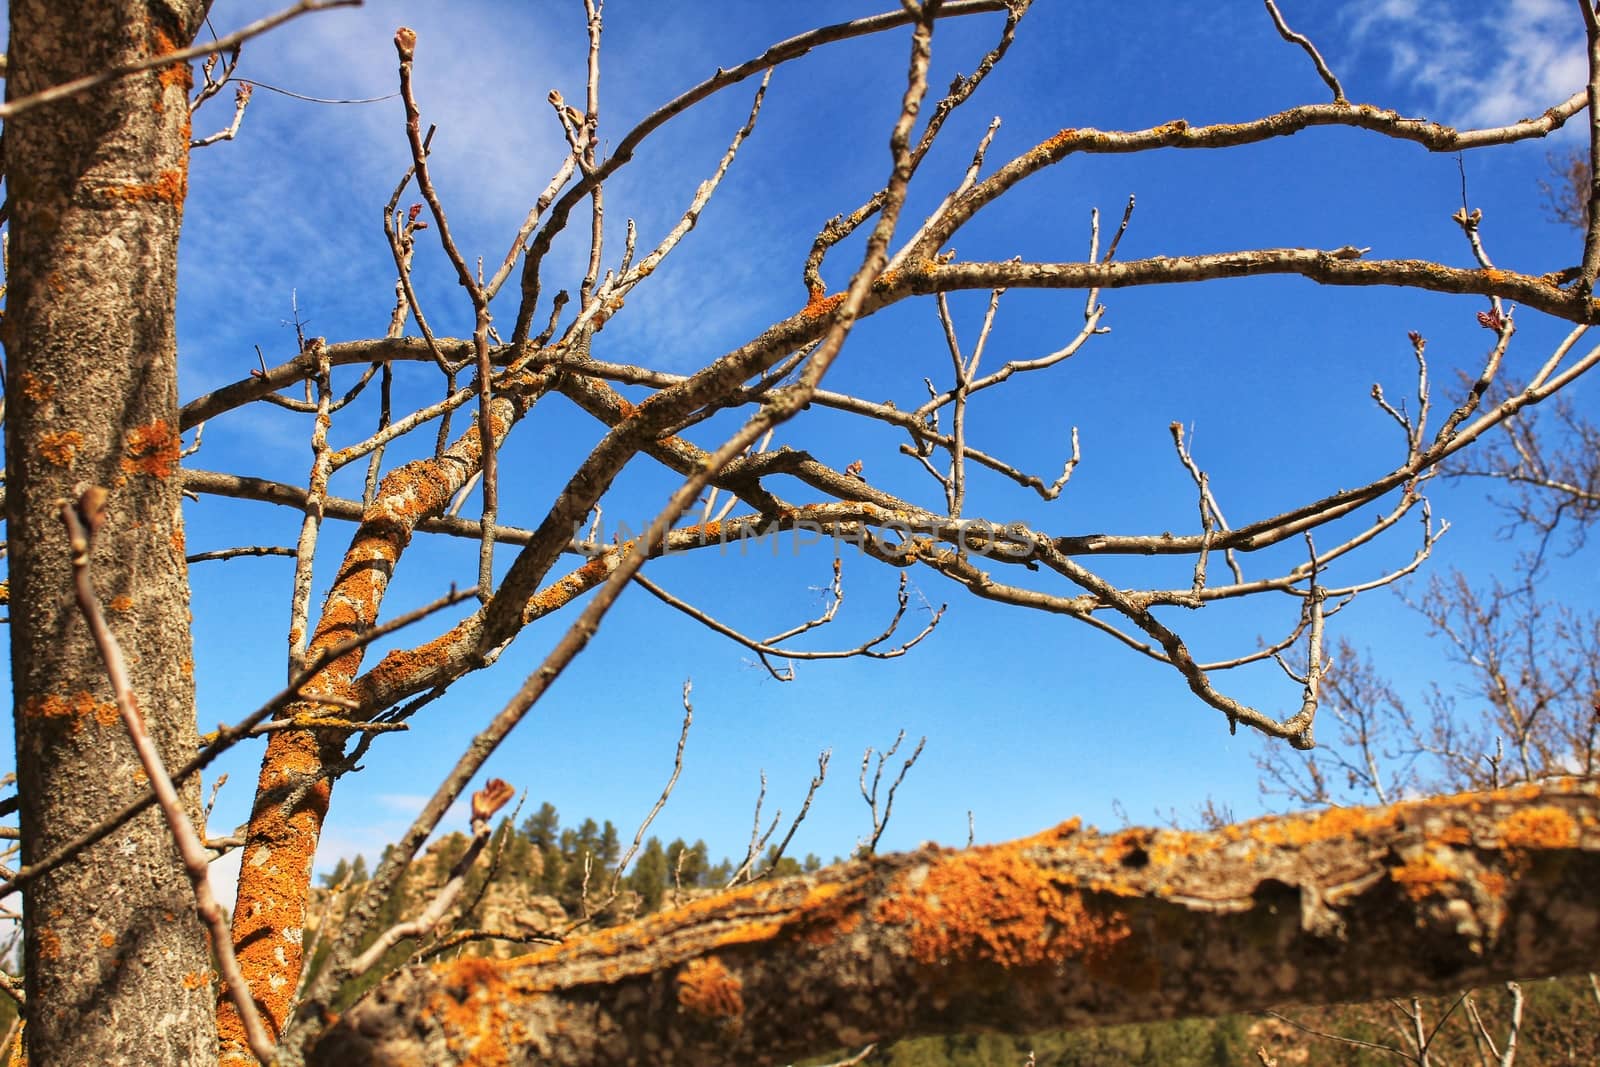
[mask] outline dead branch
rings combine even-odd
[[[490,1045],[553,1064],[627,1061],[655,1034],[649,1058],[661,1063],[729,1064],[960,1028],[971,1017],[1013,1032],[1259,1008],[1288,999],[1304,1002],[1452,989],[1524,975],[1585,971],[1600,945],[1588,911],[1571,907],[1600,873],[1600,785],[1565,781],[1545,786],[1265,819],[1209,832],[1137,829],[1102,835],[1070,823],[1013,844],[962,851],[935,848],[857,861],[807,876],[739,887],[714,898],[508,961],[471,960],[403,972],[341,1018],[309,1055],[311,1064],[464,1063]]]

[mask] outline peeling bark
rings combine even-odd
[[[1600,783],[1565,781],[1550,785],[1266,819],[1205,833],[1135,829],[1102,835],[1073,822],[1011,844],[960,851],[935,848],[846,864],[805,877],[751,885],[510,961],[471,959],[401,971],[336,1022],[311,1050],[307,1062],[320,1065],[684,1063],[779,1064],[808,1053],[930,1033],[1079,1027],[1256,1009],[1287,1001],[1330,1001],[1429,991],[1588,969],[1600,948],[1600,918],[1593,889],[1600,881]]]
[[[149,790],[114,704],[103,664],[72,604],[68,544],[55,503],[84,481],[107,488],[106,523],[96,538],[91,567],[118,636],[132,650],[131,679],[152,735],[169,762],[181,762],[194,751],[196,735],[181,504],[174,322],[176,253],[187,179],[189,67],[182,64],[125,78],[10,119],[4,134],[11,214],[10,275],[2,339],[8,356],[6,446],[12,657],[23,863],[33,863]],[[213,1062],[215,981],[191,891],[159,811],[153,808],[78,858],[30,884],[25,891],[28,1059],[36,1064]],[[10,5],[7,99],[189,44],[208,4],[201,0],[83,2],[15,0]],[[184,793],[198,822],[198,782]]]

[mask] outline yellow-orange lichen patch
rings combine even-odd
[[[54,395],[54,386],[30,372],[25,371],[18,375],[18,383],[20,390],[25,397],[33,402],[40,403],[46,402],[52,399]]]
[[[163,89],[178,89],[186,98],[193,85],[192,71],[188,63],[175,63],[161,69],[158,74],[158,80]],[[169,35],[158,29],[154,31],[152,45],[155,54],[164,55],[178,50],[178,46]],[[159,95],[153,109],[159,113],[164,109]]]
[[[33,718],[58,720],[69,724],[74,732],[81,730],[84,723],[91,717],[103,725],[113,725],[119,717],[115,704],[96,700],[91,693],[80,691],[67,697],[54,694],[30,698],[23,706],[23,716]]]
[[[116,943],[116,936],[106,931],[99,936],[98,940],[102,948],[112,948]]]
[[[184,988],[192,991],[208,985],[213,981],[212,971],[199,971],[187,972],[182,976],[181,981]]]
[[[81,432],[74,430],[40,434],[36,447],[40,455],[49,463],[58,467],[66,467],[71,464],[78,450],[84,444],[84,438]]]
[[[738,1020],[743,1014],[742,982],[715,956],[694,959],[687,964],[677,977],[677,1002],[682,1009],[700,1018],[710,1020]]]
[[[119,595],[110,600],[107,605],[110,610],[116,613],[125,613],[132,610],[133,606],[133,602],[132,598],[126,595]]]
[[[1441,892],[1456,879],[1456,873],[1440,862],[1435,853],[1427,852],[1410,859],[1390,871],[1391,876],[1411,900],[1418,901]]]
[[[449,1046],[465,1060],[488,1067],[500,1067],[513,1062],[501,1036],[508,1020],[509,989],[500,970],[492,961],[476,958],[463,958],[452,965],[442,993],[433,997],[430,1003],[433,1012],[443,1025]]]
[[[1578,827],[1575,821],[1565,810],[1555,806],[1545,805],[1518,810],[1503,820],[1500,828],[1502,840],[1507,847],[1518,848],[1551,849],[1569,847],[1578,840]]]
[[[127,433],[121,467],[125,474],[139,474],[162,479],[170,477],[178,468],[181,442],[179,435],[170,424],[161,419],[135,427]]]
[[[40,958],[48,960],[59,958],[61,954],[61,942],[58,934],[48,929],[42,929],[37,932],[36,936],[38,941]]]
[[[1063,128],[1042,143],[1039,147],[1047,152],[1052,152],[1064,147],[1076,139],[1078,131],[1074,128]]]
[[[831,296],[813,296],[801,313],[805,318],[814,319],[831,316],[843,302],[846,294],[841,292]]]
[[[153,182],[103,186],[100,190],[101,195],[109,199],[133,203],[158,202],[181,205],[187,194],[187,174],[181,169],[163,170]]]
[[[697,535],[703,545],[722,536],[722,522],[718,520],[711,520],[706,522],[681,528],[677,532],[684,535]]]
[[[533,595],[524,614],[524,621],[531,621],[565,606],[575,597],[599,584],[609,574],[627,546],[618,546],[618,552],[595,557],[577,569]]]
[[[877,905],[876,920],[905,927],[912,957],[921,963],[986,962],[1006,967],[1034,966],[1074,959],[1086,962],[1101,959],[1131,932],[1121,914],[1089,909],[1079,892],[1058,885],[1051,876],[1012,847],[969,851],[935,861],[919,884],[907,875],[901,875],[895,892]]]
[[[1295,817],[1271,820],[1254,828],[1253,838],[1265,844],[1302,846],[1330,840],[1355,838],[1393,826],[1397,816],[1394,808],[1367,809],[1335,807],[1309,818]]]

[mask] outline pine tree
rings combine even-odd
[[[557,809],[546,801],[522,823],[522,833],[534,846],[542,851],[550,848],[557,843],[560,833],[560,824]]]
[[[666,853],[657,837],[652,836],[647,841],[626,881],[627,887],[640,896],[642,911],[656,911],[660,906],[671,875]]]
[[[322,881],[325,888],[332,889],[342,886],[351,872],[351,864],[345,859],[341,857],[331,872],[322,876]]]

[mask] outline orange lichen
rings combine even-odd
[[[23,706],[24,717],[58,720],[69,723],[74,733],[80,731],[87,720],[92,718],[104,726],[114,725],[119,716],[116,706],[110,702],[97,701],[91,693],[81,691],[66,697],[53,694],[30,698]]]
[[[611,572],[629,543],[618,547],[618,552],[595,557],[577,569],[533,595],[524,613],[524,621],[531,621],[565,606],[577,596],[595,587]]]
[[[1574,819],[1562,808],[1546,805],[1516,811],[1505,819],[1500,827],[1502,839],[1508,848],[1551,849],[1569,847],[1578,840],[1578,827]]]
[[[805,318],[812,319],[824,318],[832,315],[844,300],[845,294],[841,292],[831,296],[813,296],[801,313]]]
[[[188,63],[174,63],[158,69],[157,80],[160,87],[152,104],[152,110],[160,115],[165,109],[163,95],[164,91],[176,89],[186,98],[193,85],[192,71]],[[150,49],[153,56],[167,55],[178,50],[179,46],[172,37],[159,28],[151,28]],[[187,128],[184,133],[184,141],[190,139]]]
[[[181,448],[181,438],[165,420],[156,420],[150,423],[132,428],[127,435],[121,467],[125,474],[139,474],[162,479],[171,477],[178,467]]]
[[[1074,128],[1064,128],[1040,144],[1039,148],[1047,152],[1051,152],[1064,147],[1077,138],[1078,131]]]
[[[18,384],[21,392],[28,399],[37,403],[44,403],[54,398],[54,386],[30,372],[25,371],[18,375]]]
[[[163,170],[153,182],[103,186],[99,193],[106,198],[132,203],[162,202],[180,206],[187,195],[187,174],[181,169]]]
[[[1263,844],[1302,846],[1329,840],[1354,838],[1385,829],[1393,825],[1397,817],[1395,808],[1368,809],[1335,807],[1311,817],[1295,817],[1271,820],[1256,827],[1252,837]]]
[[[685,535],[698,535],[702,545],[720,537],[722,529],[722,521],[713,520],[681,528],[678,532]]]
[[[1496,899],[1503,899],[1507,894],[1509,887],[1506,877],[1498,871],[1488,871],[1479,876],[1479,884],[1485,894]]]
[[[1445,887],[1455,881],[1456,874],[1438,860],[1436,855],[1430,852],[1410,859],[1390,871],[1391,877],[1414,902],[1445,892]]]
[[[119,595],[110,600],[107,606],[112,612],[119,613],[125,613],[133,609],[133,602],[132,598],[126,595]]]
[[[181,981],[184,988],[192,991],[208,985],[213,981],[213,974],[209,971],[186,972],[182,977]]]
[[[693,959],[677,976],[677,1002],[682,1009],[700,1018],[710,1020],[736,1020],[743,1016],[742,982],[716,956]]]
[[[320,828],[327,812],[330,786],[324,778],[308,788],[301,803],[287,813],[281,804],[264,804],[253,814],[242,860],[234,931],[241,971],[272,1026],[282,1026],[303,960],[303,936],[309,874]],[[259,777],[258,792],[282,789],[285,784],[314,780],[325,763],[318,738],[305,731],[285,730],[272,733]],[[244,1047],[242,1027],[233,1008],[224,1000],[219,1006],[218,1023],[225,1048]]]
[[[59,958],[61,954],[61,942],[58,934],[48,928],[37,931],[36,935],[39,947],[38,951],[40,958],[48,960]]]
[[[449,980],[430,1001],[433,1012],[445,1026],[449,1047],[464,1060],[490,1067],[510,1064],[512,1060],[502,1037],[508,1023],[507,1006],[510,1001],[510,991],[499,970],[492,961],[465,957],[451,966]]]
[[[77,451],[84,443],[83,433],[75,430],[69,430],[58,432],[41,434],[38,439],[38,452],[49,463],[58,467],[67,467],[72,463]]]
[[[1013,846],[955,854],[932,863],[919,885],[903,874],[896,892],[878,904],[876,918],[880,922],[905,926],[912,957],[921,963],[986,962],[1006,967],[1036,966],[1071,960],[1086,962],[1103,959],[1113,947],[1131,934],[1122,914],[1089,909],[1080,892],[1062,886]]]

